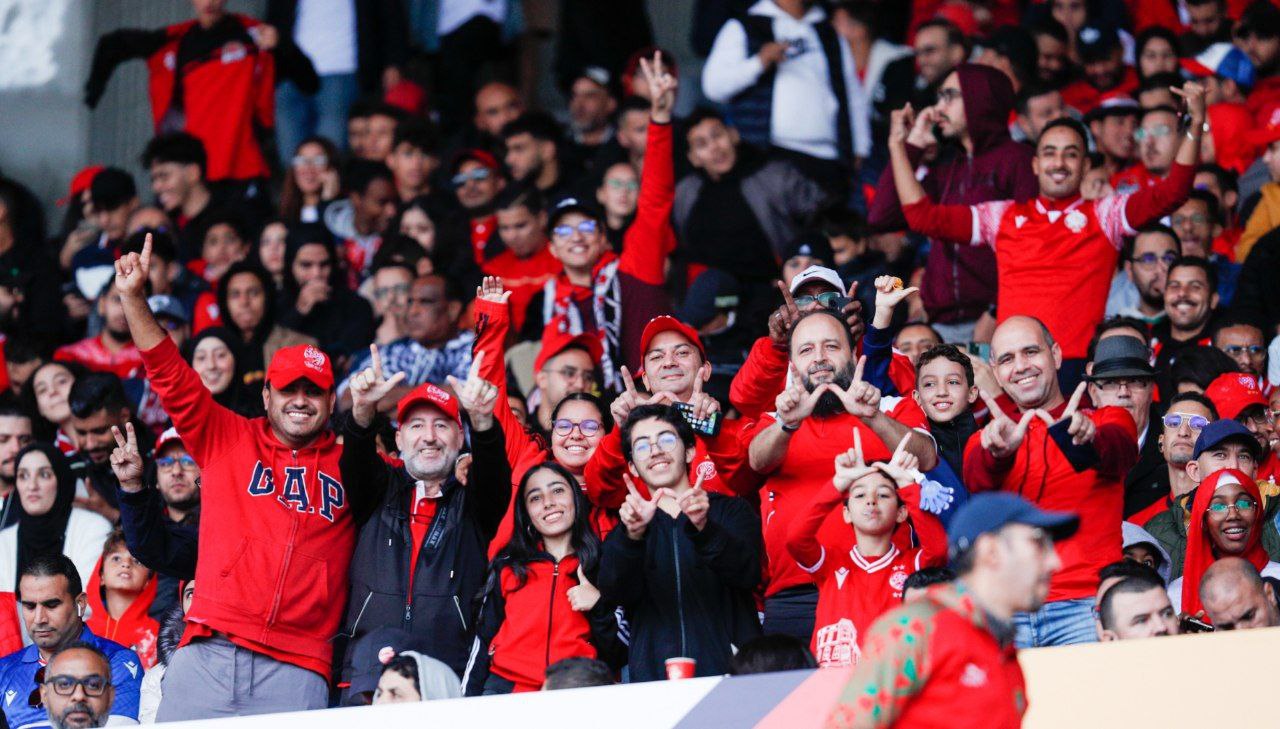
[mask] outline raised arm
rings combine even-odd
[[[447,378],[471,424],[471,438],[473,458],[467,484],[469,495],[468,503],[485,534],[492,540],[509,506],[512,489],[512,468],[505,456],[504,433],[494,414],[500,388],[479,376],[485,358],[483,353],[477,353],[471,364],[466,381],[460,381],[451,375]]]
[[[146,58],[161,48],[168,38],[166,30],[121,29],[105,34],[99,39],[94,51],[90,73],[85,85],[84,98],[86,105],[93,109],[98,104],[116,67],[122,63],[135,59]]]
[[[673,149],[672,110],[676,97],[678,79],[667,71],[660,50],[651,60],[641,58],[640,66],[651,92],[650,115],[636,216],[625,235],[619,269],[647,283],[661,286],[665,281],[664,262],[675,246],[675,235],[670,222],[675,193]]]
[[[803,570],[812,574],[821,571],[825,558],[825,548],[817,538],[817,532],[830,513],[847,498],[847,493],[853,482],[875,469],[866,465],[862,450],[860,430],[853,428],[853,447],[837,456],[834,463],[834,474],[831,482],[820,487],[814,496],[807,510],[800,518],[793,521],[788,531],[786,545],[789,552]]]
[[[504,365],[505,344],[510,330],[509,291],[504,288],[501,277],[485,276],[478,288],[473,310],[473,315],[476,322],[476,337],[473,346],[473,358],[483,358],[483,364],[478,373],[481,378],[494,384],[499,390],[493,414],[504,432],[504,446],[507,460],[513,466],[541,457],[545,450],[523,428],[513,412],[507,399],[507,379]]]
[[[958,243],[970,243],[974,241],[973,211],[967,206],[957,205],[939,205],[930,200],[920,181],[916,179],[914,166],[908,155],[907,140],[914,118],[910,104],[903,109],[892,112],[889,140],[890,161],[895,187],[908,227],[912,230],[943,242]]]
[[[117,426],[111,429],[117,445],[109,458],[118,481],[118,500],[120,511],[120,520],[128,549],[141,562],[152,570],[184,580],[192,579],[195,574],[198,534],[195,528],[174,522],[164,517],[164,504],[157,490],[145,488],[142,481],[144,462],[139,450],[133,423],[126,423],[126,433],[122,434]]]
[[[1192,188],[1195,168],[1199,162],[1201,142],[1206,113],[1205,88],[1197,82],[1187,81],[1182,88],[1169,87],[1186,102],[1189,125],[1181,140],[1177,155],[1165,179],[1153,186],[1143,188],[1129,196],[1124,203],[1125,234],[1132,235],[1136,230],[1168,214],[1184,201]],[[1117,243],[1119,239],[1112,226],[1105,226],[1113,243]]]

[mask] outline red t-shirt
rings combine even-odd
[[[411,552],[411,560],[409,565],[408,602],[412,603],[414,577],[421,548],[429,532],[437,511],[439,499],[426,497],[417,498],[415,490],[410,529],[412,537]]]
[[[853,428],[859,429],[866,462],[890,460],[895,444],[887,445],[858,418],[846,412],[824,418],[808,417],[792,436],[783,462],[768,476],[761,492],[763,531],[767,562],[767,582],[764,595],[769,596],[782,590],[814,583],[813,577],[799,568],[786,545],[790,523],[804,514],[821,488],[831,482],[835,457],[853,446]],[[853,532],[843,521],[838,510],[833,510],[817,532],[819,541],[832,553],[849,550],[854,542]],[[907,427],[927,431],[927,421],[918,404],[911,398],[882,397],[881,410]],[[765,414],[758,423],[755,433],[772,426],[775,421],[773,414]]]
[[[76,362],[93,371],[113,373],[122,379],[128,379],[141,373],[143,362],[139,350],[131,342],[115,352],[110,351],[102,342],[104,334],[84,339],[58,348],[54,354],[54,359],[60,361]]]

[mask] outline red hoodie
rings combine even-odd
[[[577,574],[579,563],[575,555],[567,555],[558,563],[541,560],[527,562],[526,582],[522,587],[510,567],[503,568],[500,579],[502,595],[505,605],[505,619],[489,645],[490,671],[515,683],[514,693],[540,690],[545,680],[546,667],[555,662],[570,657],[597,658],[597,651],[591,641],[591,628],[585,614],[573,609],[568,598],[568,590],[579,585]]]
[[[142,354],[150,381],[202,472],[202,511],[196,579],[199,586],[189,611],[182,645],[219,632],[241,647],[311,670],[328,679],[331,671],[332,639],[337,633],[348,590],[348,570],[357,534],[348,495],[340,479],[339,459],[342,448],[327,429],[308,446],[294,451],[277,439],[265,418],[244,418],[216,403],[193,369],[182,359],[175,344],[168,337]]]
[[[102,581],[102,561],[100,557],[86,587],[86,591],[90,613],[86,624],[96,636],[110,640],[130,648],[137,653],[145,670],[149,670],[155,665],[157,658],[157,642],[160,624],[147,614],[157,593],[157,578],[153,572],[138,597],[133,600],[120,618],[112,618],[105,603]]]

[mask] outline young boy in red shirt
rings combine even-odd
[[[791,524],[786,546],[801,568],[813,575],[819,591],[811,648],[820,667],[848,667],[858,662],[863,634],[878,616],[901,604],[906,576],[924,567],[946,564],[946,533],[935,517],[921,510],[917,458],[906,451],[906,437],[899,445],[891,461],[866,464],[862,452],[860,435],[854,430],[854,448],[837,456],[831,486],[820,489],[805,515]],[[841,502],[844,521],[854,527],[855,545],[846,552],[842,546],[822,544],[815,535],[832,509]],[[902,550],[894,543],[895,530],[910,517],[921,547]]]

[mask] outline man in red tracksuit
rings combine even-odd
[[[149,381],[202,471],[202,520],[196,578],[200,587],[187,613],[182,645],[170,662],[158,720],[171,721],[322,708],[327,705],[332,648],[348,586],[347,572],[356,537],[357,507],[338,478],[341,448],[327,425],[334,401],[331,359],[318,349],[304,344],[279,350],[271,360],[262,394],[267,417],[247,419],[217,404],[149,310],[144,291],[150,267],[151,240],[148,236],[141,255],[130,253],[116,261],[116,278],[131,332],[142,354]]]
[[[1054,550],[1054,542],[1070,537],[1079,524],[1075,514],[1042,511],[1014,494],[981,494],[968,501],[951,521],[948,534],[952,565],[958,576],[956,584],[936,585],[923,596],[880,617],[864,640],[862,659],[824,724],[833,729],[895,727],[949,727],[953,729],[1018,729],[1027,708],[1025,682],[1012,641],[1012,619],[1017,611],[1035,610],[1044,600],[1051,575],[1062,565]]]
[[[274,125],[274,89],[277,73],[289,77],[309,94],[318,88],[319,81],[309,60],[287,39],[280,39],[274,28],[242,15],[225,13],[223,1],[195,0],[195,19],[156,30],[119,29],[99,39],[85,91],[87,105],[95,107],[117,65],[133,58],[147,58],[153,124],[157,134],[184,130],[202,141],[208,153],[208,180],[250,180],[269,177],[270,171],[255,137],[255,127],[270,128]]]
[[[1038,141],[1033,167],[1038,177],[1040,196],[1025,202],[1003,200],[968,206],[934,204],[917,179],[906,145],[912,115],[909,108],[895,112],[889,143],[894,179],[910,229],[951,244],[986,245],[995,251],[998,271],[997,316],[1001,322],[1016,314],[1039,318],[1060,342],[1067,364],[1063,369],[1064,389],[1073,389],[1083,376],[1088,344],[1097,323],[1101,322],[1124,237],[1175,209],[1191,190],[1205,118],[1205,91],[1202,85],[1189,81],[1180,89],[1173,89],[1186,100],[1190,119],[1173,167],[1164,181],[1129,195],[1113,195],[1086,201],[1079,192],[1087,164],[1087,133],[1080,123],[1064,117],[1047,124]]]
[[[1074,537],[1057,546],[1063,567],[1049,586],[1048,602],[1036,612],[1016,615],[1018,647],[1037,647],[1097,641],[1093,610],[1100,570],[1122,552],[1121,527],[1125,476],[1138,457],[1136,424],[1128,411],[1112,405],[1087,412],[1078,409],[1086,387],[1082,382],[1068,403],[1058,386],[1057,370],[1062,363],[1062,350],[1042,323],[1030,317],[1014,316],[998,326],[991,340],[991,361],[998,383],[1017,409],[1006,415],[996,399],[982,395],[993,417],[986,427],[971,436],[965,449],[963,479],[972,493],[991,490],[1014,492],[1044,509],[1070,510],[1080,515],[1080,526]]]

